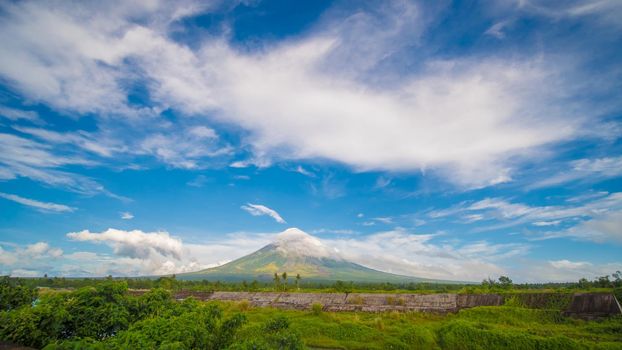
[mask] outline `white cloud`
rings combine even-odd
[[[561,222],[561,220],[555,220],[553,221],[537,221],[532,223],[532,225],[539,226],[555,226],[560,224]]]
[[[120,215],[121,219],[128,220],[130,220],[134,218],[134,215],[132,213],[128,212],[121,212]]]
[[[580,224],[567,230],[555,233],[555,232],[548,233],[546,237],[564,236],[575,237],[581,239],[588,240],[600,243],[609,242],[613,242],[622,243],[622,210],[617,210],[615,211],[607,212],[580,223]]]
[[[609,178],[617,177],[622,175],[622,156],[618,157],[609,157],[590,159],[580,159],[569,162],[566,169],[553,176],[550,176],[527,186],[531,189],[554,186],[574,181],[594,182]]]
[[[209,180],[205,175],[198,175],[197,177],[191,180],[186,183],[188,186],[197,187],[199,188],[204,186]]]
[[[11,271],[9,275],[15,277],[42,277],[44,274],[42,272],[34,270],[20,269],[16,269]]]
[[[356,234],[359,232],[354,230],[348,229],[335,229],[325,228],[321,228],[319,229],[311,230],[310,233],[315,234],[326,234],[347,235],[351,235]]]
[[[37,113],[33,111],[24,110],[11,108],[3,106],[0,106],[0,116],[8,119],[12,121],[22,120],[26,120],[38,124],[42,123],[42,121],[39,117]]]
[[[564,259],[563,260],[553,261],[549,261],[550,265],[554,267],[559,269],[564,268],[571,269],[575,269],[591,265],[590,263],[586,262],[574,262]]]
[[[43,202],[31,199],[26,198],[12,194],[4,193],[0,192],[0,197],[16,202],[21,204],[39,209],[43,211],[52,212],[72,212],[76,210],[76,208],[60,204],[48,202]]]
[[[216,133],[213,129],[203,126],[197,126],[190,129],[190,133],[200,138],[216,138],[218,137]]]
[[[489,276],[502,275],[506,270],[498,263],[510,256],[524,255],[529,247],[521,244],[493,244],[486,242],[479,242],[461,245],[453,245],[446,243],[435,243],[431,241],[437,235],[423,234],[413,234],[400,228],[392,231],[381,232],[363,237],[347,239],[337,239],[323,240],[327,245],[338,249],[342,256],[347,259],[378,270],[400,274],[437,279],[465,280],[478,281]]]
[[[52,264],[63,259],[63,250],[52,246],[45,242],[38,242],[24,246],[15,244],[10,244],[3,242],[5,245],[9,245],[13,249],[7,250],[0,246],[0,274],[6,274],[14,276],[30,277],[44,275],[39,271],[46,271],[51,269]]]
[[[508,24],[508,22],[506,21],[501,21],[494,24],[486,30],[484,34],[492,36],[498,39],[503,39],[505,38],[505,34],[503,30]]]
[[[600,276],[609,275],[614,272],[622,269],[622,264],[617,262],[597,264],[584,261],[574,261],[566,259],[546,261],[534,261],[526,262],[518,269],[512,270],[512,274],[523,280],[529,281],[558,282],[575,282],[582,278],[586,278],[592,280]]]
[[[111,246],[115,254],[132,258],[145,259],[154,254],[159,254],[166,257],[170,257],[180,260],[182,255],[182,241],[177,238],[171,237],[168,232],[145,232],[138,230],[127,231],[110,228],[100,233],[93,233],[87,230],[76,232],[68,233],[67,237],[76,241],[88,241],[98,243],[104,243]]]
[[[295,169],[294,171],[308,177],[316,177],[315,173],[312,172],[306,169],[300,165],[298,165]]]
[[[446,209],[428,211],[427,215],[434,219],[442,219],[459,215],[477,215],[478,220],[489,220],[488,225],[481,225],[476,228],[477,231],[490,231],[525,224],[530,224],[537,227],[549,227],[567,225],[557,231],[539,232],[530,232],[530,238],[537,240],[564,237],[593,241],[598,243],[611,242],[622,242],[622,238],[618,229],[622,223],[622,193],[599,193],[595,194],[590,192],[585,196],[569,198],[565,205],[543,206],[531,206],[520,203],[514,203],[502,198],[487,198],[473,203],[463,202]]]
[[[70,165],[93,165],[96,163],[80,155],[55,153],[50,145],[45,144],[29,139],[10,134],[0,133],[0,149],[4,150],[0,154],[0,180],[10,180],[20,177],[24,177],[53,186],[87,195],[104,194],[114,198],[122,198],[104,189],[102,185],[87,177],[59,170],[59,168]]]
[[[553,18],[553,19],[572,18],[581,18],[592,17],[598,24],[603,25],[619,27],[620,25],[618,20],[622,14],[622,6],[618,0],[574,0],[559,2],[555,2],[540,0],[519,0],[515,2],[518,9],[530,13]]]
[[[249,213],[254,216],[259,216],[266,215],[271,217],[277,222],[282,224],[286,223],[284,219],[279,215],[279,213],[274,210],[263,205],[247,203],[246,205],[241,206],[241,208]]]
[[[239,126],[248,132],[243,142],[251,144],[253,162],[268,163],[272,160],[322,158],[340,162],[359,170],[409,171],[431,169],[462,186],[474,188],[510,181],[512,168],[508,159],[575,136],[585,121],[581,116],[588,109],[577,106],[559,111],[559,101],[571,94],[563,88],[577,84],[566,84],[563,64],[527,57],[508,59],[457,58],[451,61],[425,60],[413,74],[403,74],[402,69],[382,70],[382,62],[406,48],[414,46],[425,29],[426,17],[418,6],[403,2],[389,3],[376,16],[362,11],[349,17],[324,21],[305,35],[255,52],[241,52],[219,38],[205,38],[196,49],[171,41],[168,32],[171,22],[199,10],[194,6],[153,2],[152,6],[76,5],[21,3],[4,5],[6,14],[0,30],[5,33],[0,61],[0,74],[26,95],[61,109],[112,116],[121,115],[131,118],[150,118],[165,108],[173,108],[190,115],[207,115],[222,122]],[[142,142],[140,149],[173,166],[190,169],[199,167],[198,158],[223,153],[228,149],[196,147],[196,143],[214,139],[211,129],[198,127],[188,133],[203,141],[165,138],[160,132]],[[146,110],[127,105],[126,80],[146,83],[155,108]],[[89,6],[104,7],[106,11],[88,10]],[[94,14],[85,21],[84,13]]]
[[[203,127],[190,128],[186,133],[169,134],[159,133],[152,134],[147,136],[140,142],[138,154],[142,153],[152,155],[161,161],[173,167],[185,169],[198,169],[206,167],[201,163],[202,159],[223,156],[227,156],[233,154],[233,147],[226,145],[221,147],[218,142],[218,138],[213,130]]]

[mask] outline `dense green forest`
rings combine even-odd
[[[176,302],[171,295],[174,290],[193,288],[221,289],[250,288],[251,283],[246,286],[213,282],[183,282],[170,278],[148,279],[18,279],[0,278],[0,340],[35,348],[54,349],[301,349],[305,348],[356,349],[622,349],[622,317],[615,317],[593,321],[585,321],[562,316],[559,305],[551,305],[544,309],[528,309],[510,297],[504,306],[474,308],[447,315],[411,312],[364,313],[360,312],[323,312],[320,305],[304,312],[252,307],[248,302],[202,302],[190,298]],[[461,286],[458,292],[470,287],[479,291],[523,291],[549,289],[568,291],[580,289],[619,290],[620,282],[614,278],[564,285],[515,286],[509,279],[502,278],[497,281],[488,280],[477,286]],[[299,287],[325,291],[388,288],[399,291],[408,290],[408,286],[357,285],[341,282],[330,285]],[[128,293],[128,286],[151,290],[139,296]],[[281,288],[277,285],[261,284],[258,289]],[[47,283],[47,288],[35,288]],[[433,291],[429,285],[424,290]]]

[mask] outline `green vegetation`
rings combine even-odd
[[[299,349],[304,346],[297,334],[289,329],[289,321],[285,318],[268,320],[263,324],[253,324],[253,327],[263,327],[263,331],[249,337],[240,338],[237,334],[248,322],[245,313],[238,311],[224,313],[222,307],[214,303],[203,303],[190,298],[178,303],[172,299],[170,291],[158,287],[138,297],[128,294],[127,282],[101,281],[93,286],[83,287],[74,291],[45,291],[33,302],[31,297],[36,296],[36,291],[7,278],[3,278],[1,286],[3,308],[0,312],[0,340],[37,348],[54,349],[271,349]]]
[[[75,289],[87,286],[93,286],[109,280],[125,281],[130,289],[148,289],[161,288],[173,291],[248,291],[253,292],[262,291],[307,292],[372,293],[466,293],[470,294],[487,293],[508,294],[540,292],[568,293],[583,292],[614,292],[620,301],[622,298],[622,273],[617,272],[609,276],[601,276],[592,281],[584,279],[577,282],[560,283],[520,284],[514,284],[510,278],[502,275],[498,280],[486,279],[480,284],[415,282],[399,283],[382,283],[342,281],[328,281],[306,280],[303,275],[296,274],[292,284],[288,280],[294,275],[287,272],[274,273],[270,281],[244,280],[233,282],[225,282],[214,279],[210,280],[180,280],[174,275],[166,277],[150,278],[115,278],[109,277],[105,279],[81,278],[46,277],[42,278],[11,278],[10,281],[29,288]]]
[[[588,321],[564,317],[560,312],[568,302],[569,291],[578,289],[613,288],[620,282],[611,278],[606,286],[598,281],[557,287],[552,297],[534,307],[533,290],[514,285],[507,278],[468,288],[507,293],[504,306],[474,308],[447,315],[395,311],[383,313],[327,312],[320,303],[305,311],[292,311],[252,307],[248,301],[232,302],[201,302],[191,298],[181,301],[172,300],[171,291],[189,286],[172,278],[147,280],[154,288],[138,297],[128,290],[128,283],[143,280],[67,280],[56,288],[34,288],[34,282],[51,281],[55,279],[0,279],[0,340],[36,348],[55,349],[301,349],[305,348],[350,349],[622,349],[622,317]],[[341,282],[330,286],[327,290],[356,291],[359,285]],[[401,298],[397,293],[388,303],[399,305]],[[279,273],[280,289],[288,279]],[[274,288],[268,285],[260,288]]]

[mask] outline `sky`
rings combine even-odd
[[[537,0],[429,1],[147,1],[2,1],[0,10],[0,273],[16,276],[129,276],[180,273],[216,266],[259,249],[288,227],[298,227],[339,251],[344,258],[383,271],[429,278],[476,281],[505,274],[519,282],[569,281],[611,274],[622,267],[622,2],[616,0],[551,1]]]

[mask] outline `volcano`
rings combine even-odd
[[[304,281],[332,281],[373,282],[407,283],[412,282],[440,282],[438,281],[400,275],[375,270],[343,259],[337,250],[326,245],[316,238],[296,228],[290,228],[276,236],[275,241],[250,254],[220,266],[186,274],[176,275],[182,279],[201,279],[226,281],[255,280],[271,280],[275,272],[279,274],[285,272],[292,277],[299,274]]]

